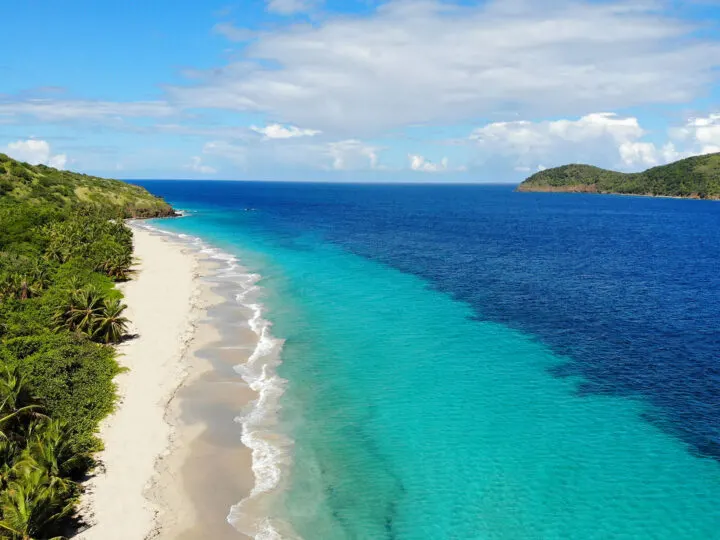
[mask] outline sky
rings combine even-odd
[[[229,0],[126,2],[115,0],[5,0],[0,45],[0,152],[25,161],[123,179],[161,178],[365,182],[517,182],[544,168],[580,162],[632,172],[698,154],[720,151],[720,0],[591,0]]]

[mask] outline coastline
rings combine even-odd
[[[554,193],[585,194],[610,195],[619,196],[638,197],[664,199],[691,200],[716,201],[720,201],[720,196],[701,197],[696,194],[685,196],[659,195],[652,194],[630,193],[608,192],[598,190],[596,185],[592,184],[586,185],[582,184],[567,186],[547,186],[543,185],[535,186],[525,186],[521,182],[514,191],[520,193]]]
[[[166,405],[185,377],[184,352],[192,338],[194,322],[198,308],[197,275],[197,260],[189,253],[159,237],[134,227],[134,255],[138,262],[134,279],[120,285],[128,307],[126,312],[131,322],[130,331],[135,337],[118,346],[119,364],[126,370],[115,378],[118,393],[116,409],[101,425],[100,434],[105,449],[98,454],[99,467],[86,485],[79,513],[89,526],[75,537],[82,540],[143,539],[153,529],[157,507],[146,498],[145,493],[155,474],[155,461],[167,448],[171,429],[165,420]]]
[[[223,339],[216,310],[223,311],[227,303],[226,298],[217,292],[213,279],[223,267],[214,261],[200,260],[201,300],[203,312],[197,322],[193,339],[186,354],[188,375],[166,407],[166,421],[171,427],[171,439],[167,450],[156,462],[156,480],[148,491],[148,496],[159,508],[154,529],[148,537],[187,540],[204,538],[241,540],[250,537],[242,535],[226,521],[231,506],[251,492],[254,482],[251,450],[242,444],[240,430],[234,420],[241,411],[250,406],[257,396],[233,370],[239,356],[247,356],[254,346],[252,336],[239,332],[231,345]],[[225,355],[217,355],[218,349],[225,349]]]
[[[278,357],[283,342],[271,337],[256,296],[261,289],[254,285],[259,276],[245,272],[233,257],[192,237],[162,231],[141,222],[132,223],[138,267],[134,279],[121,285],[135,337],[118,347],[119,363],[126,370],[117,377],[118,399],[116,411],[104,421],[99,434],[106,448],[97,456],[100,466],[86,484],[79,514],[88,527],[74,537],[83,540],[139,540],[161,538],[184,540],[206,538],[234,540],[252,538],[261,530],[274,530],[267,519],[268,495],[278,484],[281,471],[274,463],[268,471],[268,451],[284,450],[283,444],[266,445],[263,436],[267,422],[272,424],[284,380],[266,376]]]

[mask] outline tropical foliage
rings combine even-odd
[[[168,215],[172,210],[164,202],[141,190],[125,184],[19,163],[0,154],[0,538],[24,540],[56,538],[73,530],[75,509],[81,490],[80,482],[94,465],[93,454],[102,447],[95,434],[100,420],[112,411],[115,397],[114,376],[120,371],[112,345],[125,338],[128,326],[122,296],[113,283],[131,278],[132,256],[132,234],[122,220],[130,215]]]
[[[661,166],[652,168],[640,173],[622,173],[586,165],[572,164],[545,170],[537,173],[525,180],[519,187],[518,191],[574,191],[698,198],[720,199],[720,153],[692,157]]]
[[[116,180],[109,180],[77,173],[55,169],[44,165],[33,165],[16,161],[0,153],[0,197],[17,202],[27,202],[37,206],[49,203],[55,208],[72,206],[81,203],[112,212],[120,212],[126,217],[149,217],[173,215],[173,210],[165,201],[150,194],[143,188]]]

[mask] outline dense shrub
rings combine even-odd
[[[132,261],[132,233],[122,222],[123,207],[108,208],[77,203],[67,206],[52,199],[18,201],[4,197],[0,191],[0,538],[25,539],[49,538],[62,534],[72,520],[75,506],[81,491],[80,481],[93,465],[92,454],[102,447],[96,433],[100,420],[112,411],[115,398],[114,377],[119,371],[114,349],[107,344],[122,340],[127,321],[122,315],[121,293],[113,287],[114,281],[128,278]],[[44,180],[40,185],[47,188],[52,183]],[[14,172],[20,166],[10,162]]]

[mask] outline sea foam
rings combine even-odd
[[[276,431],[281,397],[284,393],[287,381],[279,376],[276,371],[281,362],[280,356],[284,341],[273,336],[271,332],[272,323],[263,317],[264,307],[257,299],[263,292],[258,283],[263,277],[242,267],[237,257],[222,250],[211,246],[198,237],[161,229],[143,221],[135,221],[134,226],[181,241],[206,258],[224,264],[215,274],[215,278],[237,284],[240,290],[235,295],[236,301],[251,312],[246,324],[256,335],[258,340],[254,350],[246,362],[235,366],[235,370],[248,385],[258,395],[248,412],[233,419],[242,427],[241,441],[252,452],[252,469],[255,481],[250,495],[231,507],[227,517],[227,522],[240,532],[258,540],[300,540],[287,524],[271,517],[272,499],[280,490],[291,463],[292,440]]]

